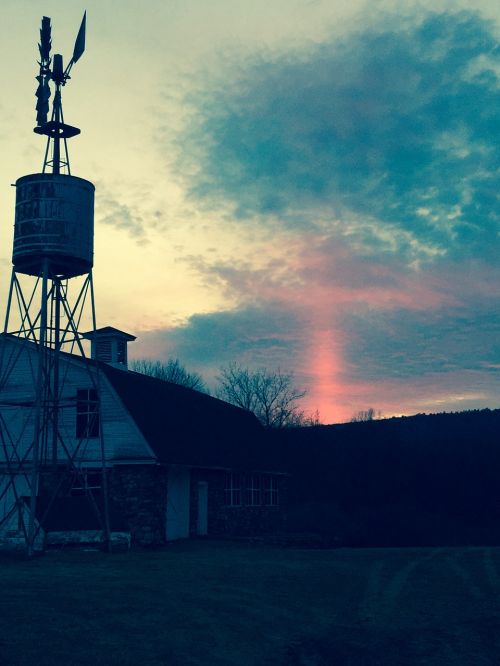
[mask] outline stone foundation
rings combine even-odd
[[[168,466],[160,465],[117,465],[108,470],[108,480],[111,528],[112,533],[130,534],[130,543],[146,546],[164,544],[166,540]],[[226,472],[221,470],[190,469],[190,505],[189,510],[190,536],[198,536],[198,491],[200,481],[207,485],[207,537],[257,537],[284,534],[286,519],[285,509],[287,476],[273,475],[278,484],[278,506],[269,506],[262,504],[251,506],[245,504],[246,494],[244,488],[241,494],[242,506],[227,506],[225,500]],[[53,525],[47,528],[47,543],[63,545],[82,543],[95,543],[102,539],[102,530],[96,529],[94,535],[82,523],[77,530],[72,527],[72,508],[64,498],[69,489],[60,487],[59,499],[69,511],[70,520],[64,530]],[[48,498],[59,483],[60,473],[43,474],[40,486]],[[13,544],[20,535],[14,534],[16,526],[11,525],[9,537]],[[101,501],[97,490],[96,501]]]
[[[167,468],[157,465],[120,465],[111,469],[109,477],[109,491],[110,501],[123,517],[131,534],[132,543],[144,545],[160,544],[165,542],[165,529],[167,498]]]

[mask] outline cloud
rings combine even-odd
[[[499,402],[500,320],[496,315],[500,293],[499,235],[500,99],[500,64],[495,25],[472,11],[390,16],[343,36],[295,47],[287,51],[269,51],[224,60],[218,81],[209,77],[183,97],[188,121],[168,146],[179,181],[200,218],[219,220],[219,229],[241,240],[240,247],[182,257],[205,285],[219,291],[233,310],[195,315],[181,326],[149,335],[149,349],[156,345],[207,373],[234,359],[252,366],[282,367],[294,371],[300,384],[308,387],[307,409],[318,407],[327,422],[342,419],[371,405],[387,414],[486,406]]]
[[[146,333],[139,337],[145,348],[155,349],[157,355],[168,357],[179,357],[187,366],[202,371],[206,369],[213,370],[224,364],[235,361],[255,367],[260,366],[273,369],[279,367],[288,368],[290,356],[296,354],[300,345],[298,326],[293,314],[286,312],[281,308],[272,308],[269,304],[264,307],[246,307],[230,311],[194,315],[183,325],[170,329]],[[141,353],[139,348],[137,354]]]
[[[346,358],[353,368],[351,378],[366,381],[381,381],[388,379],[415,380],[420,377],[436,374],[463,373],[460,389],[471,388],[465,386],[465,371],[473,371],[485,375],[493,375],[489,381],[497,385],[497,392],[500,387],[500,376],[497,371],[500,360],[500,316],[494,302],[488,299],[481,303],[462,308],[444,308],[436,312],[422,311],[396,310],[389,312],[379,312],[367,309],[349,313],[342,325],[349,343],[345,348]],[[473,379],[477,386],[478,376]]]
[[[248,252],[248,258],[233,257],[223,260],[192,256],[182,258],[200,275],[205,285],[215,285],[223,291],[227,300],[241,305],[273,303],[299,314],[314,310],[323,312],[326,317],[360,303],[384,310],[406,307],[412,310],[435,309],[445,304],[456,304],[460,302],[449,283],[448,277],[441,272],[409,270],[398,257],[354,256],[346,240],[304,232],[298,236],[275,233],[276,248],[261,247],[257,258]],[[485,270],[469,269],[468,274],[470,285],[467,296],[475,293]],[[452,275],[453,280],[467,269],[462,262]],[[498,280],[498,273],[490,271],[488,278]],[[451,264],[447,271],[453,272]]]
[[[223,65],[223,85],[212,82],[185,100],[192,106],[187,128],[177,137],[177,169],[192,198],[210,207],[230,210],[232,215],[242,220],[260,217],[297,228],[317,228],[351,240],[355,251],[397,253],[412,261],[478,255],[495,261],[500,229],[498,202],[500,149],[497,138],[500,127],[499,49],[492,24],[471,11],[428,14],[411,20],[393,19],[350,35],[277,55],[265,53],[246,62]]]
[[[138,243],[142,244],[146,241],[145,234],[145,225],[142,217],[134,207],[120,201],[111,194],[101,182],[96,189],[98,192],[98,205],[96,209],[98,213],[97,221],[101,223],[114,227],[121,231],[125,231],[132,237],[136,239]]]

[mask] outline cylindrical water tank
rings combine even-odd
[[[73,176],[48,173],[39,173],[21,177],[16,182],[16,205],[13,256],[13,264],[17,271],[32,275],[40,275],[46,260],[51,274],[69,278],[89,272],[93,264],[93,235],[94,185],[89,181]]]

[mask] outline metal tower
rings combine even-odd
[[[80,327],[96,329],[95,303],[92,279],[94,184],[71,174],[67,140],[80,133],[79,129],[64,123],[61,90],[69,82],[71,69],[85,51],[86,16],[84,15],[76,40],[72,57],[65,70],[61,54],[51,55],[51,21],[47,16],[42,19],[39,48],[40,55],[37,96],[37,125],[34,132],[47,138],[42,172],[20,177],[16,183],[16,196],[12,270],[3,334],[0,339],[0,529],[16,520],[28,557],[39,548],[45,521],[52,507],[78,486],[92,507],[102,529],[102,542],[109,545],[109,520],[106,471],[100,405],[100,384],[98,366],[86,358]],[[86,482],[85,453],[90,437],[95,448],[98,441],[101,487],[98,498]],[[84,396],[67,386],[68,364],[77,355],[84,366],[90,387]],[[67,414],[80,413],[86,419],[83,430],[69,431]],[[27,375],[30,392],[16,388]],[[48,120],[51,83],[54,90],[51,116]]]

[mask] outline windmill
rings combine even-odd
[[[85,488],[85,496],[98,517],[102,530],[102,543],[109,544],[109,519],[103,433],[100,424],[100,382],[98,366],[87,360],[80,329],[85,321],[96,331],[96,319],[92,273],[93,261],[93,232],[94,184],[71,174],[67,140],[81,133],[79,129],[64,122],[61,89],[70,81],[70,72],[85,51],[86,14],[84,14],[76,39],[72,57],[65,69],[61,54],[52,55],[51,19],[43,16],[40,33],[38,86],[36,92],[36,125],[34,132],[47,138],[42,171],[19,178],[15,183],[16,197],[12,271],[0,350],[0,528],[16,514],[27,554],[33,556],[50,509],[75,483],[82,486],[87,446],[90,438],[95,450],[98,443],[102,490],[99,498]],[[60,360],[65,353],[80,356],[88,373],[87,403],[82,406],[83,397],[69,393]],[[68,411],[74,411],[85,413],[87,425],[76,437],[64,425]],[[22,373],[30,373],[31,392],[20,395],[12,379]]]
[[[33,130],[38,134],[48,136],[43,168],[43,174],[50,165],[54,174],[59,174],[62,168],[66,168],[69,175],[71,174],[70,167],[67,140],[79,134],[79,129],[64,123],[61,95],[61,88],[67,84],[73,65],[79,60],[85,49],[86,21],[86,13],[85,11],[76,39],[72,57],[66,69],[63,68],[63,56],[55,53],[53,60],[50,56],[51,46],[51,25],[50,18],[43,17],[40,32],[39,50],[40,54],[40,72],[36,78],[39,84],[36,92],[37,102],[36,106],[37,116],[37,127]],[[48,122],[49,100],[51,95],[50,80],[56,85],[51,118]],[[61,138],[64,143],[65,158],[61,160]],[[49,150],[52,146],[52,158],[49,160]]]

